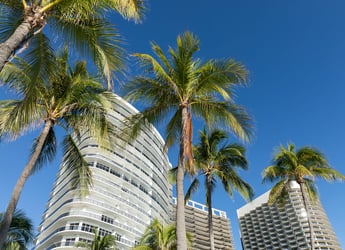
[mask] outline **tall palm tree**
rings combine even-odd
[[[12,249],[24,250],[28,249],[29,242],[30,243],[31,243],[34,235],[33,230],[33,225],[31,220],[20,210],[16,210],[13,216],[12,222],[11,222],[7,237],[3,246],[1,249],[4,250],[14,250]],[[0,225],[1,225],[3,217],[3,213],[0,213]]]
[[[296,181],[299,185],[308,219],[310,234],[310,245],[311,249],[314,249],[314,235],[309,210],[309,202],[315,202],[318,198],[315,182],[315,178],[321,178],[328,181],[340,180],[344,180],[345,176],[329,166],[328,162],[324,155],[317,149],[310,147],[303,147],[296,151],[294,144],[288,144],[286,148],[281,146],[273,158],[273,164],[265,168],[263,172],[263,181],[277,182],[271,190],[269,197],[269,204],[277,203],[283,203],[288,194],[290,181]]]
[[[231,59],[215,60],[208,60],[202,64],[201,59],[195,58],[195,54],[199,49],[199,39],[189,31],[177,37],[177,49],[169,48],[169,58],[156,43],[152,43],[152,49],[157,59],[148,54],[135,54],[147,75],[137,77],[124,87],[130,101],[142,101],[147,105],[140,114],[134,115],[127,125],[133,130],[131,136],[135,137],[146,123],[147,121],[156,124],[168,121],[166,127],[166,145],[170,146],[179,141],[178,169],[177,174],[177,211],[176,216],[177,246],[178,250],[186,250],[186,237],[184,213],[184,186],[183,182],[185,169],[193,166],[192,147],[192,116],[202,119],[210,126],[225,126],[231,128],[234,133],[244,140],[248,139],[251,133],[251,119],[244,109],[234,103],[232,89],[237,86],[244,86],[247,76],[247,71],[243,65]]]
[[[194,159],[196,167],[196,172],[195,177],[187,191],[185,199],[188,200],[192,194],[192,193],[196,191],[199,185],[199,178],[203,176],[206,190],[206,204],[208,207],[208,221],[210,244],[210,249],[215,250],[212,216],[212,194],[214,191],[217,183],[217,179],[221,180],[224,190],[233,198],[233,190],[238,191],[246,200],[250,200],[253,196],[253,191],[249,184],[242,180],[242,178],[237,174],[237,169],[248,169],[248,164],[245,155],[245,148],[238,144],[233,143],[233,144],[226,143],[228,137],[225,131],[216,129],[209,132],[209,134],[205,129],[199,132],[199,142],[194,148]]]
[[[137,21],[141,19],[145,8],[142,0],[0,0],[0,31],[1,35],[0,44],[0,72],[6,62],[10,60],[11,56],[19,52],[33,42],[36,38],[37,34],[42,34],[43,29],[46,39],[52,35],[61,39],[70,46],[73,45],[80,53],[90,56],[100,70],[109,80],[112,71],[118,68],[121,64],[121,51],[118,45],[118,35],[113,25],[106,20],[105,15],[107,10],[116,11],[125,18]]]
[[[19,58],[16,64],[8,63],[0,75],[0,79],[17,92],[20,99],[16,100],[0,100],[0,136],[6,138],[13,138],[34,128],[42,128],[41,132],[33,144],[31,155],[29,160],[15,186],[6,211],[0,230],[0,249],[6,237],[7,232],[22,189],[28,177],[37,171],[48,161],[52,161],[56,153],[56,139],[54,127],[58,126],[65,130],[63,144],[64,162],[75,178],[73,185],[80,188],[81,193],[86,193],[91,182],[91,173],[87,164],[77,146],[80,139],[88,131],[89,135],[97,138],[98,142],[104,145],[108,140],[108,133],[111,129],[111,124],[106,115],[107,111],[111,109],[113,97],[112,93],[104,90],[102,84],[95,78],[88,75],[85,62],[77,62],[73,68],[68,65],[68,54],[66,49],[55,59],[49,64],[49,55],[45,64],[40,68],[34,68]]]
[[[164,226],[156,217],[146,229],[137,246],[132,249],[135,250],[177,250],[176,243],[176,225],[172,224]],[[191,236],[187,232],[187,236],[186,234],[188,249],[191,245]]]

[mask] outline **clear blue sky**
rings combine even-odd
[[[272,187],[270,184],[261,184],[261,173],[263,168],[270,164],[274,149],[279,145],[294,142],[297,147],[308,145],[316,147],[324,152],[332,166],[345,174],[345,59],[345,2],[341,0],[322,1],[318,0],[258,0],[219,0],[215,1],[197,0],[187,0],[164,1],[150,0],[149,10],[143,23],[139,25],[123,21],[117,16],[113,21],[118,24],[119,31],[126,40],[126,47],[129,52],[150,52],[150,41],[155,41],[164,49],[175,44],[177,35],[187,30],[194,32],[201,40],[201,50],[197,55],[202,59],[231,57],[245,64],[250,72],[250,86],[237,92],[237,102],[246,107],[255,120],[256,131],[253,142],[247,145],[247,154],[250,164],[250,170],[240,174],[253,186],[257,197]],[[27,159],[33,135],[13,143],[0,143],[0,150],[2,165],[2,173],[0,177],[0,210],[4,210],[15,182]],[[19,205],[34,221],[38,225],[52,186],[58,167],[58,161],[31,178],[25,187]],[[345,218],[342,207],[345,202],[345,183],[329,183],[317,181],[321,201],[342,246],[345,247]],[[214,207],[226,211],[231,221],[236,247],[240,249],[239,231],[236,214],[236,210],[246,203],[237,194],[232,201],[220,188],[215,195]],[[204,203],[203,192],[201,189],[193,199]],[[172,150],[170,156],[172,163],[177,162]]]

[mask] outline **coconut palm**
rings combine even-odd
[[[125,18],[139,21],[143,15],[144,7],[143,0],[0,0],[0,30],[1,36],[0,43],[0,72],[6,62],[10,60],[11,56],[19,52],[29,45],[31,46],[38,34],[44,34],[46,40],[50,37],[57,38],[77,50],[82,54],[90,56],[100,70],[109,80],[112,71],[121,65],[121,59],[122,55],[121,50],[118,46],[118,35],[116,30],[112,24],[108,22],[105,16],[106,11],[116,11]]]
[[[24,250],[28,249],[28,244],[31,243],[34,235],[33,230],[33,225],[31,220],[20,210],[16,210],[13,216],[12,222],[11,222],[7,237],[3,246],[1,249],[4,250],[12,250],[16,249],[20,250]],[[0,225],[1,225],[3,217],[3,213],[0,213]]]
[[[269,197],[269,204],[279,203],[283,203],[288,194],[290,181],[296,181],[299,185],[308,219],[310,234],[310,245],[311,249],[314,249],[314,243],[313,228],[311,223],[311,219],[309,215],[309,202],[315,202],[318,198],[315,182],[315,178],[321,178],[328,181],[340,180],[344,180],[345,176],[329,166],[328,162],[324,155],[317,149],[310,147],[303,147],[297,150],[295,148],[295,144],[288,144],[286,148],[281,145],[279,149],[275,154],[273,158],[273,164],[265,168],[263,172],[263,181],[277,182],[271,190]]]
[[[248,164],[245,155],[245,149],[243,146],[234,143],[230,144],[226,142],[228,137],[225,131],[217,129],[211,131],[208,133],[205,129],[199,132],[199,142],[194,148],[194,159],[196,167],[196,172],[195,177],[187,191],[185,199],[187,201],[190,197],[197,189],[199,185],[199,178],[204,177],[204,180],[206,192],[206,204],[208,208],[208,222],[210,242],[210,249],[215,250],[212,216],[212,195],[215,189],[217,183],[217,179],[221,181],[224,189],[232,198],[233,196],[233,190],[238,191],[246,200],[250,200],[253,196],[253,191],[249,184],[242,180],[242,178],[237,174],[237,169],[248,169]]]
[[[135,250],[177,250],[176,243],[176,225],[172,224],[164,226],[156,217],[146,229],[137,246],[132,249]],[[186,234],[188,249],[189,249],[191,245],[191,237],[188,233]]]
[[[20,99],[16,100],[0,100],[0,137],[13,139],[33,128],[41,128],[41,132],[33,144],[31,155],[28,162],[16,184],[9,202],[0,231],[0,249],[6,237],[7,232],[22,189],[28,177],[37,171],[48,161],[52,161],[56,153],[56,139],[54,127],[59,126],[66,132],[63,143],[64,162],[74,180],[73,186],[79,188],[82,194],[86,192],[91,184],[91,173],[77,146],[81,136],[88,131],[90,136],[97,138],[98,142],[104,145],[108,140],[108,133],[111,129],[106,113],[111,109],[113,97],[112,93],[104,90],[101,82],[88,75],[85,62],[77,62],[73,68],[68,65],[68,54],[66,49],[56,58],[52,57],[53,61],[49,63],[50,57],[46,56],[46,63],[40,68],[34,68],[19,58],[16,64],[8,63],[0,75],[0,79],[17,92]]]
[[[147,75],[137,77],[125,86],[126,98],[131,101],[142,101],[146,104],[141,113],[133,116],[127,124],[132,130],[131,136],[135,137],[145,125],[147,121],[158,125],[166,121],[166,146],[172,146],[175,142],[179,142],[178,168],[177,175],[177,211],[176,216],[177,246],[178,250],[186,250],[186,236],[184,214],[184,186],[183,182],[185,169],[190,168],[189,172],[192,172],[193,161],[192,152],[192,115],[203,120],[210,126],[224,126],[231,129],[237,135],[244,140],[248,139],[251,133],[251,120],[245,109],[235,104],[233,98],[233,87],[244,86],[247,75],[247,71],[243,65],[231,59],[201,61],[194,56],[199,49],[199,39],[189,31],[177,37],[177,49],[169,48],[169,58],[156,43],[152,43],[152,49],[156,58],[148,54],[135,54]]]
[[[115,237],[116,236],[111,235],[99,236],[97,232],[97,229],[95,229],[94,232],[94,240],[90,243],[79,242],[76,246],[79,247],[81,247],[85,249],[94,250],[108,250],[115,249],[116,244]]]

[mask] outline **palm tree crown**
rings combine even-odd
[[[167,121],[166,130],[166,145],[170,146],[179,141],[179,150],[177,180],[177,214],[176,218],[177,230],[177,243],[178,249],[185,250],[186,246],[184,214],[184,194],[183,181],[185,168],[193,165],[192,148],[192,117],[203,119],[210,126],[223,126],[229,128],[242,139],[248,140],[251,134],[251,119],[244,109],[233,102],[233,86],[244,86],[247,78],[247,71],[243,65],[231,59],[215,60],[208,60],[202,64],[200,59],[195,58],[195,54],[199,49],[199,39],[189,31],[177,37],[177,49],[169,48],[169,58],[156,43],[152,43],[152,49],[156,57],[146,54],[135,54],[141,64],[146,75],[138,77],[125,86],[128,99],[133,101],[142,100],[146,105],[140,114],[133,116],[129,124],[132,129],[132,135],[136,136],[146,122],[157,124]]]
[[[34,68],[19,58],[14,64],[8,63],[0,75],[1,80],[18,93],[19,100],[6,100],[0,101],[0,137],[15,138],[33,128],[43,127],[39,137],[34,141],[30,158],[19,179],[14,189],[0,229],[0,248],[5,237],[14,211],[22,189],[28,177],[43,166],[48,161],[54,160],[57,145],[54,127],[59,125],[66,133],[63,143],[64,162],[74,180],[73,187],[79,187],[81,193],[86,193],[91,182],[91,173],[87,164],[77,146],[82,136],[86,133],[96,138],[102,146],[108,141],[108,137],[111,126],[106,113],[111,109],[114,96],[111,92],[105,91],[102,84],[94,78],[88,75],[85,62],[77,62],[74,68],[68,66],[68,54],[66,50],[57,58],[52,55],[46,55],[46,64]]]
[[[99,69],[110,80],[111,72],[119,68],[122,58],[122,52],[118,45],[119,38],[116,30],[112,24],[108,22],[105,16],[106,10],[111,10],[116,11],[124,17],[130,19],[137,21],[141,19],[145,8],[142,0],[29,0],[0,0],[0,14],[1,12],[0,25],[1,41],[0,48],[0,71],[13,54],[17,53],[29,45],[32,46],[39,46],[36,41],[38,34],[43,34],[46,40],[53,35],[63,41],[70,46],[74,46],[79,52],[92,58]],[[43,33],[41,32],[48,24],[49,33]]]
[[[310,245],[311,249],[314,249],[314,243],[313,228],[309,214],[309,202],[318,199],[317,191],[315,183],[315,178],[320,178],[329,181],[344,180],[345,176],[340,173],[336,170],[330,167],[328,162],[324,155],[317,149],[310,147],[303,147],[297,150],[295,148],[295,144],[288,144],[286,148],[281,145],[273,159],[273,164],[265,168],[263,172],[263,182],[269,181],[272,182],[277,182],[271,190],[269,197],[269,204],[277,203],[283,204],[286,200],[288,194],[290,181],[295,181],[299,184],[304,203],[304,207],[308,215],[308,219],[310,234]]]
[[[225,131],[215,129],[208,133],[205,128],[203,131],[199,131],[199,142],[193,149],[196,168],[196,176],[192,182],[186,194],[185,200],[188,200],[192,194],[199,187],[199,178],[203,176],[206,190],[206,203],[208,207],[209,234],[210,240],[210,249],[215,249],[214,242],[212,215],[212,194],[214,191],[217,183],[217,179],[221,181],[224,189],[232,198],[233,196],[233,189],[239,192],[246,200],[250,200],[253,196],[253,191],[249,184],[242,180],[242,178],[237,174],[237,169],[242,169],[246,170],[248,167],[248,163],[245,157],[245,148],[237,143],[230,144],[226,143],[228,137]]]
[[[271,204],[280,197],[284,197],[289,187],[288,182],[294,180],[299,184],[304,186],[311,200],[314,200],[318,197],[315,182],[315,178],[320,178],[329,181],[340,180],[344,180],[344,176],[336,170],[330,167],[326,158],[319,150],[311,147],[303,147],[296,151],[294,144],[288,144],[287,148],[280,146],[279,151],[274,155],[273,164],[265,168],[263,172],[263,182],[269,181],[272,182],[277,181],[276,185],[272,189],[269,200]]]
[[[28,249],[29,244],[31,243],[34,236],[33,229],[33,225],[31,220],[20,210],[16,210],[13,216],[5,243],[1,249],[4,250],[12,250],[16,249],[20,250],[24,250]],[[1,212],[0,215],[0,225],[3,218],[3,214]]]

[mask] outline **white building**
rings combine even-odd
[[[163,150],[164,141],[153,127],[149,126],[134,142],[125,146],[120,137],[116,139],[115,146],[106,150],[100,150],[97,144],[90,138],[85,137],[80,146],[81,150],[90,166],[93,176],[93,187],[85,198],[79,198],[78,191],[70,189],[72,180],[68,171],[62,163],[60,169],[44,213],[35,245],[36,249],[73,249],[78,242],[89,242],[94,238],[94,229],[102,236],[108,234],[116,236],[117,249],[129,249],[134,246],[152,219],[156,217],[160,220],[169,223],[172,206],[172,191],[166,175],[170,167],[167,155]],[[126,116],[137,112],[132,106],[117,96],[117,101],[114,105],[113,113],[109,114],[115,126],[119,125]]]
[[[237,210],[241,233],[241,237],[243,249],[247,250],[262,249],[273,249],[277,250],[288,249],[295,250],[310,249],[309,245],[310,239],[310,230],[306,212],[303,201],[299,185],[295,182],[291,182],[288,200],[282,208],[275,205],[269,206],[268,203],[269,191]],[[341,250],[341,248],[324,210],[320,202],[312,203],[307,199],[309,213],[313,230],[315,250]]]

